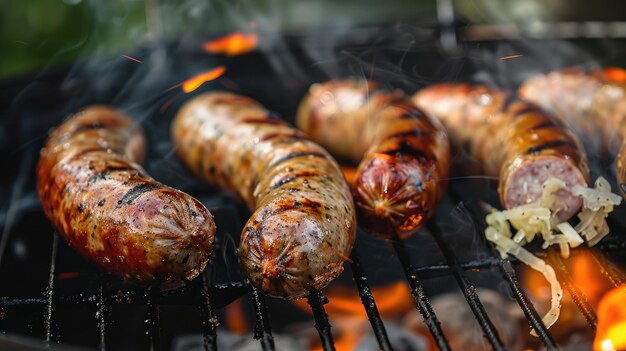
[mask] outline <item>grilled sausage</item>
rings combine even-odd
[[[355,162],[360,161],[352,188],[360,224],[365,231],[374,236],[388,238],[396,236],[405,237],[415,232],[432,215],[445,188],[450,160],[449,144],[445,130],[439,122],[425,114],[418,108],[400,91],[387,92],[377,88],[372,82],[347,80],[329,82],[313,85],[299,107],[297,123],[300,128],[336,156]]]
[[[132,281],[147,282],[160,282],[167,286],[176,286],[197,276],[207,264],[214,247],[215,226],[212,215],[200,202],[186,194],[156,182],[136,162],[144,158],[145,138],[133,120],[110,107],[92,106],[76,114],[52,132],[41,152],[37,172],[38,192],[45,214],[69,245],[106,271]]]
[[[350,254],[355,238],[356,222],[354,206],[349,190],[338,165],[323,148],[309,140],[297,130],[274,116],[254,100],[233,94],[218,92],[200,95],[185,104],[178,113],[172,125],[172,136],[179,156],[192,171],[209,183],[231,190],[243,200],[254,212],[242,232],[239,254],[241,264],[251,283],[273,297],[294,298],[305,296],[311,289],[321,289],[342,272],[344,259]]]
[[[592,142],[601,153],[608,151],[615,154],[615,150],[619,147],[616,159],[616,172],[622,195],[626,198],[626,87],[625,83],[626,71],[616,68],[607,68],[600,70],[586,71],[582,69],[573,68],[554,72],[532,78],[523,84],[519,89],[519,94],[522,98],[540,105],[546,109],[554,111],[558,116],[574,125],[584,138]]]
[[[439,118],[448,129],[458,147],[464,147],[469,154],[480,163],[487,174],[498,176],[500,199],[505,208],[511,208],[534,201],[541,195],[543,183],[552,176],[561,180],[571,189],[577,184],[586,185],[590,177],[585,154],[578,140],[560,120],[532,105],[521,101],[508,99],[507,93],[485,87],[462,84],[439,84],[421,90],[414,97],[415,103]],[[567,220],[578,211],[582,203],[581,199],[568,191],[561,190],[556,194],[559,201],[554,202],[556,207],[551,209],[560,220]]]

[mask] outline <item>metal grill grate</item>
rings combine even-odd
[[[549,351],[558,349],[557,345],[521,287],[511,261],[501,258],[491,245],[485,242],[491,256],[461,263],[450,245],[442,236],[442,229],[431,221],[426,230],[435,240],[445,260],[444,264],[414,266],[401,239],[393,239],[390,243],[404,272],[417,308],[440,350],[450,350],[449,344],[423,287],[423,280],[452,275],[462,292],[487,340],[496,351],[506,349],[477,294],[476,287],[466,278],[466,272],[478,269],[498,269],[529,322]],[[151,350],[162,350],[160,306],[176,304],[196,305],[202,317],[201,326],[205,350],[217,350],[217,322],[211,302],[212,297],[233,289],[241,292],[250,291],[256,319],[254,337],[259,340],[263,350],[274,350],[275,346],[269,319],[271,312],[262,293],[245,282],[222,285],[212,285],[205,273],[187,287],[164,294],[153,288],[131,292],[133,303],[144,305],[146,309],[145,335]],[[0,297],[0,308],[11,306],[42,306],[46,345],[60,341],[55,332],[55,310],[62,305],[89,305],[95,308],[99,336],[98,345],[101,350],[107,350],[107,329],[110,306],[120,303],[116,297],[116,293],[108,289],[107,276],[100,273],[96,276],[97,286],[92,292],[88,289],[76,295],[61,295],[56,290],[58,276],[57,271],[60,244],[58,233],[53,233],[47,285],[42,298]],[[393,350],[370,288],[356,247],[349,260],[353,277],[374,334],[382,350]],[[582,291],[575,286],[568,270],[557,251],[549,250],[546,256],[557,273],[558,278],[587,321],[590,327],[595,330],[597,319],[593,309]],[[328,316],[323,307],[328,301],[321,291],[313,291],[308,298],[323,350],[334,350],[334,341]],[[615,287],[624,282],[623,274],[601,255],[594,253],[593,257],[598,269]],[[452,187],[450,194],[471,217],[478,233],[484,231],[483,215],[478,208],[465,205]],[[622,246],[609,243],[603,251],[622,250]],[[4,245],[0,249],[0,258],[5,252],[8,235],[3,238]],[[11,224],[11,219],[7,218],[4,225]],[[5,234],[10,234],[11,230],[5,229]]]
[[[531,326],[537,333],[549,351],[559,349],[557,345],[523,290],[510,260],[501,258],[491,245],[485,242],[489,257],[463,262],[459,260],[450,244],[442,236],[442,229],[432,221],[426,231],[432,236],[443,255],[446,263],[431,265],[413,265],[402,240],[396,238],[390,242],[410,287],[415,304],[439,349],[444,350],[451,349],[423,286],[424,280],[451,275],[457,283],[486,338],[495,350],[506,350],[505,346],[477,294],[476,288],[466,277],[468,271],[484,269],[497,269],[508,286]],[[233,288],[237,291],[236,298],[250,290],[256,319],[254,337],[259,340],[263,350],[275,350],[269,316],[273,312],[267,308],[265,296],[246,282],[235,282],[227,284],[211,284],[205,273],[187,287],[168,293],[162,293],[153,288],[127,292],[134,303],[146,306],[145,329],[147,343],[152,350],[163,349],[160,306],[179,304],[196,306],[202,317],[201,326],[205,350],[217,350],[217,319],[214,314],[211,301],[223,292],[232,295]],[[58,276],[57,271],[60,244],[58,234],[52,233],[48,279],[43,297],[0,297],[0,309],[11,306],[41,306],[43,310],[43,325],[46,345],[61,341],[55,331],[55,311],[58,306],[85,305],[93,306],[96,311],[99,350],[107,350],[107,326],[110,320],[109,309],[120,302],[114,290],[109,289],[110,278],[102,274],[97,275],[95,289],[86,289],[78,294],[59,294],[56,289]],[[393,350],[370,287],[358,252],[355,248],[349,260],[354,281],[374,334],[382,350]],[[568,270],[557,251],[549,250],[546,256],[557,273],[558,278],[587,321],[590,327],[595,330],[597,319],[593,309],[582,291],[575,286]],[[308,298],[322,345],[325,350],[334,350],[334,341],[328,316],[323,307],[329,301],[320,291],[313,291]],[[602,256],[594,253],[593,257],[598,270],[616,287],[625,281],[622,273]],[[477,232],[484,231],[483,214],[478,208],[465,205],[452,187],[450,196],[471,216]],[[0,248],[0,258],[5,252],[10,233],[11,218],[6,218],[4,234]],[[623,244],[607,243],[602,251],[623,251]],[[216,305],[225,305],[231,301],[222,301]],[[33,162],[28,157],[22,162]]]
[[[422,285],[423,280],[452,274],[466,299],[486,338],[496,351],[506,349],[477,294],[475,286],[466,278],[466,271],[487,268],[497,268],[510,289],[531,325],[549,350],[556,350],[558,347],[524,292],[510,261],[500,257],[490,244],[486,244],[491,257],[461,263],[449,243],[442,236],[441,229],[432,221],[427,228],[445,258],[446,264],[413,266],[403,241],[397,238],[390,243],[403,269],[417,308],[440,350],[450,350],[449,345]],[[269,314],[264,295],[246,282],[212,286],[204,273],[188,287],[165,294],[151,287],[141,292],[133,292],[132,301],[146,306],[146,336],[151,350],[162,349],[160,306],[171,304],[191,304],[197,306],[202,316],[202,329],[205,350],[217,350],[217,319],[214,315],[210,295],[217,295],[234,287],[242,291],[251,290],[256,320],[254,336],[265,350],[275,350]],[[113,292],[107,289],[107,276],[97,274],[97,287],[90,292],[85,291],[77,295],[61,295],[56,291],[57,263],[60,244],[58,234],[52,233],[51,257],[47,284],[43,298],[18,298],[0,297],[0,308],[11,306],[43,306],[45,340],[47,344],[60,341],[55,334],[55,311],[58,305],[86,304],[95,307],[99,333],[99,348],[104,351],[107,347],[108,310],[112,304],[120,303]],[[356,248],[350,258],[352,274],[363,305],[381,350],[393,350],[370,288]],[[561,282],[593,330],[597,322],[595,314],[583,292],[574,285],[569,272],[557,251],[549,250],[547,256]],[[323,308],[328,299],[320,291],[313,291],[308,298],[322,345],[325,350],[335,350],[328,316]],[[616,286],[624,282],[624,276],[600,254],[593,255],[598,270]],[[471,215],[479,233],[483,230],[482,214],[479,209],[467,206],[460,201],[462,207]],[[607,250],[614,248],[621,250],[621,246],[611,244]],[[6,243],[0,249],[6,250]],[[452,188],[452,198],[456,197]],[[10,217],[4,223],[10,222]]]
[[[445,241],[441,239],[440,228],[431,224],[428,229],[435,238],[446,259],[446,264],[416,267],[412,266],[401,240],[393,240],[392,244],[404,270],[416,304],[440,350],[450,350],[449,345],[421,284],[421,280],[444,275],[453,275],[465,297],[486,338],[496,351],[506,349],[476,293],[476,288],[465,278],[465,271],[480,268],[498,268],[531,325],[549,350],[556,350],[558,347],[520,286],[518,279],[510,261],[499,258],[493,250],[493,257],[479,261],[460,263]],[[96,316],[100,333],[99,349],[106,350],[108,307],[111,303],[111,293],[106,290],[105,277],[98,275],[99,286],[94,293],[80,296],[59,296],[55,291],[56,263],[60,237],[53,232],[49,278],[44,298],[36,299],[0,298],[0,307],[26,305],[40,305],[44,306],[45,340],[47,344],[58,341],[53,331],[56,304],[93,304],[97,311]],[[374,333],[382,350],[393,350],[362,267],[358,253],[355,249],[351,256],[352,273]],[[147,306],[146,321],[146,333],[151,350],[161,350],[160,336],[161,332],[159,306],[170,303],[181,303],[189,294],[188,290],[172,296],[164,296],[154,289],[150,288],[145,291],[143,302]],[[205,274],[199,279],[200,287],[194,291],[200,295],[194,301],[203,316],[202,327],[205,350],[217,350],[216,333],[217,320],[214,316],[210,301],[210,286]],[[567,269],[556,252],[549,252],[548,257],[558,273],[559,279],[589,323],[591,328],[595,328],[596,320],[594,312],[583,293],[573,285]],[[256,322],[254,337],[259,340],[263,350],[274,350],[275,346],[269,321],[269,314],[263,294],[255,288],[250,287],[255,308]],[[329,301],[320,291],[313,291],[308,298],[324,350],[334,350],[331,327],[323,305]],[[594,255],[599,270],[616,285],[623,283],[623,275],[601,257]]]
[[[61,245],[57,234],[53,232],[48,278],[45,292],[42,297],[20,296],[0,296],[0,330],[2,330],[2,308],[20,306],[41,308],[43,333],[47,344],[61,341],[55,330],[55,315],[58,306],[90,306],[95,308],[98,333],[96,342],[101,350],[106,350],[110,343],[108,326],[111,320],[111,310],[117,306],[129,303],[145,307],[145,333],[146,343],[152,351],[162,349],[162,331],[161,306],[183,305],[196,307],[202,316],[199,328],[202,332],[204,350],[217,350],[217,332],[218,322],[213,306],[223,306],[250,291],[255,315],[254,339],[258,339],[263,350],[275,350],[275,345],[269,315],[279,312],[270,310],[262,293],[245,282],[214,283],[204,274],[186,287],[169,293],[161,293],[155,289],[127,291],[122,302],[107,276],[98,273],[95,290],[86,288],[78,294],[60,294],[57,290],[57,262]],[[460,261],[449,243],[442,236],[442,229],[432,222],[427,228],[444,257],[445,263],[414,265],[402,240],[397,239],[391,240],[390,244],[402,268],[417,309],[440,350],[451,349],[424,288],[424,281],[444,276],[452,276],[463,294],[485,337],[495,350],[506,349],[476,292],[476,288],[467,277],[467,272],[486,269],[498,271],[522,310],[528,321],[548,350],[558,350],[558,346],[524,291],[513,267],[517,262],[501,258],[492,245],[485,242],[488,257],[466,261]],[[350,257],[350,265],[355,284],[378,344],[383,351],[393,350],[366,276],[358,251],[355,247]],[[4,227],[0,241],[0,269],[2,264],[16,213],[18,200],[22,195],[37,151],[33,146],[23,151],[24,156],[17,168],[13,190],[4,221]],[[547,257],[556,271],[558,278],[592,328],[596,326],[596,315],[584,295],[572,282],[571,276],[558,254],[549,250]],[[328,316],[323,308],[328,299],[320,292],[315,290],[308,298],[322,345],[325,350],[334,350],[334,343]],[[452,1],[437,1],[440,6],[440,21],[451,27],[439,38],[444,46],[454,52],[456,43]],[[615,287],[626,281],[621,273],[600,255],[593,254],[597,268]],[[478,208],[463,204],[463,198],[451,192],[451,196],[471,217],[477,232],[483,232],[482,213]],[[610,241],[602,247],[603,251],[626,251],[626,241],[621,240],[616,243]],[[618,224],[610,224],[614,228],[619,228]]]

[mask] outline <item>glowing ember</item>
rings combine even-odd
[[[599,304],[597,313],[598,319],[597,329],[593,347],[594,351],[603,351],[626,350],[626,283],[609,291],[602,299]]]
[[[517,58],[524,56],[521,54],[514,54],[516,55],[511,55],[498,58],[501,60],[505,60]]]
[[[225,311],[227,323],[228,330],[236,334],[241,335],[245,335],[249,332],[247,323],[241,300],[237,299],[230,304],[226,306]]]
[[[618,83],[622,83],[626,82],[626,70],[620,68],[614,67],[607,67],[603,69],[604,74],[612,81]]]
[[[602,296],[615,287],[599,267],[593,255],[597,255],[597,259],[602,259],[601,253],[584,247],[579,247],[572,251],[570,257],[562,262],[570,273],[573,285],[577,287],[593,310],[597,310],[598,304]],[[551,331],[555,339],[563,341],[570,335],[572,330],[586,330],[587,323],[580,312],[570,294],[565,293],[561,301],[561,312],[558,320]],[[524,286],[532,299],[539,313],[541,313],[548,308],[550,300],[550,286],[543,275],[528,267],[522,267],[521,278]]]
[[[336,350],[353,350],[369,329],[367,315],[358,293],[355,289],[340,284],[329,288],[326,292],[330,302],[324,306],[333,326]],[[373,287],[372,292],[381,316],[386,319],[398,319],[414,308],[410,291],[406,283],[398,282],[386,285]],[[310,313],[311,310],[305,299],[292,301],[299,308]],[[321,345],[315,344],[310,346],[312,351],[322,350]]]
[[[229,57],[237,56],[243,54],[253,51],[257,47],[258,41],[258,35],[253,33],[245,33],[238,32],[213,40],[209,41],[204,44],[204,50],[209,53],[216,54],[223,54]]]
[[[597,267],[597,265],[590,250],[583,248],[578,248],[569,259],[563,262],[571,274],[573,282],[584,295],[591,306],[595,308],[603,294],[610,290],[613,286]],[[549,290],[549,286],[543,277],[535,271],[524,269],[522,272],[522,278],[530,294],[536,297],[545,297]],[[567,294],[564,299],[569,299]],[[565,300],[564,303],[570,303]]]
[[[142,61],[133,57],[125,55],[121,55],[125,58],[133,61],[139,63],[143,63]]]
[[[225,66],[220,66],[216,68],[199,74],[195,76],[188,79],[182,83],[182,90],[186,93],[192,92],[202,85],[204,83],[216,79],[225,73],[226,69]]]
[[[402,315],[413,308],[411,295],[408,286],[403,282],[399,282],[391,284],[373,287],[372,292],[378,309],[382,317],[397,317]],[[353,319],[367,319],[367,315],[357,291],[351,289],[343,286],[334,286],[326,292],[330,302],[324,306],[331,319],[340,319],[344,318]],[[310,308],[304,299],[292,301],[303,310],[310,312]]]
[[[607,340],[602,341],[601,348],[602,351],[611,351],[615,350],[615,349],[610,339],[605,339]]]
[[[171,105],[174,101],[176,97],[173,97],[169,99],[160,107],[159,111],[161,114],[165,112]]]
[[[77,278],[81,275],[80,274],[79,272],[64,272],[58,274],[58,279],[62,280],[67,279],[72,279]]]
[[[345,261],[350,262],[348,263],[353,263],[353,262],[349,257],[342,253],[334,249],[332,249],[333,251]]]

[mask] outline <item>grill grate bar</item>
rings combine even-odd
[[[558,346],[547,329],[541,318],[529,300],[522,288],[511,264],[508,260],[502,259],[499,267],[509,285],[518,304],[524,313],[527,319],[548,350],[558,350]]]
[[[196,306],[204,301],[203,295],[195,293],[187,287],[183,287],[178,290],[178,294],[168,294],[155,296],[155,302],[161,305],[192,305]],[[98,295],[96,291],[93,293],[85,293],[58,295],[55,296],[55,304],[68,305],[87,304],[91,304],[98,299]],[[209,287],[211,294],[221,295],[237,294],[237,296],[245,294],[249,289],[249,284],[242,282],[230,282],[222,284],[215,284]],[[47,301],[45,297],[22,297],[18,298],[8,297],[0,297],[0,306],[35,305],[46,305]],[[138,290],[125,290],[124,285],[114,285],[123,290],[129,301],[125,301],[124,304],[133,305],[145,305],[147,296],[144,291]],[[119,293],[117,289],[109,287],[108,291],[104,291],[106,301],[116,300],[119,296]],[[217,307],[222,307],[230,301],[213,301]]]
[[[416,303],[416,307],[423,317],[424,321],[433,337],[439,349],[444,351],[447,350],[451,350],[449,344],[443,333],[439,322],[433,310],[415,271],[406,252],[403,242],[398,238],[396,237],[392,239],[392,245],[397,255],[411,289],[411,293]]]
[[[419,277],[423,279],[429,278],[433,278],[443,276],[450,274],[452,268],[449,264],[445,264],[427,265],[420,266],[413,269],[417,272]],[[495,267],[499,265],[499,260],[494,257],[487,257],[489,258],[473,260],[469,262],[458,263],[458,267],[466,271],[478,270],[481,269]]]
[[[100,332],[100,341],[99,350],[106,350],[105,338],[106,332],[105,327],[106,329],[106,315],[107,311],[106,306],[106,301],[104,293],[104,279],[101,273],[100,278],[100,282],[99,286],[97,307],[98,307],[97,315]]]
[[[601,253],[594,249],[590,251],[592,257],[599,267],[602,274],[609,279],[612,284],[616,287],[622,284],[624,284],[626,279],[622,273],[614,267],[612,263],[607,260]]]
[[[324,308],[324,304],[328,302],[328,300],[321,292],[314,290],[307,297],[308,302],[312,310],[315,322],[315,327],[319,334],[322,345],[324,351],[334,351],[335,349],[333,337],[331,331],[331,326]]]
[[[353,249],[350,257],[351,259],[351,267],[354,279],[356,283],[362,303],[366,311],[369,320],[381,350],[386,351],[394,350],[391,345],[384,325],[379,312],[377,306],[366,278],[356,249]]]
[[[494,350],[505,350],[505,346],[501,340],[499,334],[486,312],[483,305],[478,296],[476,287],[472,284],[463,276],[462,271],[458,266],[456,257],[454,253],[446,244],[438,227],[433,222],[429,222],[428,228],[448,263],[452,268],[452,273],[460,288],[483,332],[488,341],[492,344]]]
[[[202,302],[199,307],[202,319],[202,328],[204,349],[207,351],[217,351],[217,337],[216,333],[217,321],[213,314],[210,301],[208,281],[205,272],[202,273],[201,288]]]
[[[583,292],[574,284],[571,276],[567,268],[564,264],[560,256],[560,252],[551,248],[548,252],[548,258],[551,264],[555,269],[557,277],[571,296],[573,301],[579,309],[587,322],[595,332],[597,325],[597,317],[594,311]]]
[[[484,241],[487,250],[495,257],[497,257],[498,267],[502,273],[512,291],[515,298],[530,324],[542,341],[548,350],[558,350],[559,348],[539,315],[525,293],[509,260],[505,259],[499,258],[499,254],[489,242]],[[469,208],[461,201],[461,205],[467,210],[475,224],[476,231],[480,233],[484,232],[483,222],[478,213]]]
[[[275,350],[275,346],[267,311],[266,303],[264,295],[256,288],[252,286],[252,293],[254,305],[255,307],[256,323],[254,334],[254,338],[260,340],[263,350],[268,351]]]
[[[53,237],[51,254],[51,258],[49,278],[47,286],[45,292],[45,297],[47,298],[47,302],[45,316],[45,324],[46,336],[45,341],[48,345],[52,338],[52,324],[53,302],[54,281],[56,264],[56,260],[58,249],[58,234],[55,232],[53,232]]]
[[[426,265],[412,268],[421,279],[432,278],[449,275],[451,267],[446,264],[438,264],[434,265]],[[55,297],[55,303],[64,305],[71,304],[89,304],[100,297],[96,294],[88,294],[69,294]],[[37,297],[24,297],[18,298],[0,297],[0,306],[35,305],[44,305],[48,302],[45,298]],[[496,267],[500,264],[500,259],[493,257],[471,261],[458,264],[464,270],[472,270]],[[203,298],[190,298],[185,294],[179,298],[175,296],[159,296],[158,303],[162,305],[175,304],[195,304]],[[233,282],[223,285],[213,285],[210,289],[228,294],[227,290],[247,286],[247,284],[240,282]],[[145,304],[145,297],[136,291],[127,291],[126,294],[132,299],[126,304]],[[108,300],[117,298],[117,292],[105,293],[104,299]]]
[[[19,299],[0,297],[0,307],[11,306],[22,306],[35,305],[46,305],[47,303],[47,299],[45,298],[25,298]]]
[[[147,333],[149,337],[150,346],[150,350],[155,351],[161,350],[160,339],[160,326],[159,305],[155,302],[158,291],[158,289],[152,287],[147,290],[147,320],[148,328]]]

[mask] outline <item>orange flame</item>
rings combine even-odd
[[[626,82],[626,70],[616,67],[607,67],[603,69],[604,74],[613,82],[619,83],[623,83]]]
[[[584,296],[592,308],[597,311],[597,307],[600,300],[605,293],[615,287],[599,266],[594,255],[601,254],[586,248],[578,248],[572,251],[569,258],[562,261],[571,276],[572,282]],[[586,322],[570,294],[564,293],[561,303],[561,310],[559,318],[550,331],[557,342],[568,340],[572,330],[586,330]],[[528,267],[522,267],[521,277],[527,291],[533,300],[539,313],[544,313],[548,309],[550,302],[550,286],[541,274]],[[592,338],[591,334],[586,337]]]
[[[367,313],[356,290],[346,286],[337,285],[328,289],[326,293],[330,302],[324,306],[333,325],[337,327],[336,330],[341,330],[340,334],[335,337],[335,346],[338,351],[353,350],[369,328],[362,328],[363,323],[367,323]],[[414,307],[410,291],[406,283],[401,282],[371,288],[373,295],[382,318],[392,319],[401,317]],[[294,300],[294,304],[304,311],[312,312],[305,299]],[[312,351],[322,350],[321,345],[312,345]]]
[[[400,315],[413,308],[412,300],[408,286],[403,281],[389,285],[372,288],[372,292],[381,316],[388,317]],[[339,293],[331,294],[334,292],[329,290],[330,303],[326,307],[327,311],[331,317],[347,316],[365,319],[367,316],[365,309],[356,291],[352,291],[347,297],[344,293]]]
[[[199,74],[188,79],[182,83],[182,90],[186,93],[192,92],[202,85],[204,83],[216,79],[225,73],[226,69],[225,66],[219,66],[213,69]]]
[[[209,53],[216,54],[223,54],[229,57],[237,56],[243,54],[253,51],[257,47],[258,41],[258,35],[253,33],[247,33],[236,32],[229,35],[213,40],[209,41],[204,44],[204,50]]]
[[[582,248],[572,252],[570,259],[563,261],[571,275],[573,282],[585,296],[590,305],[594,308],[598,305],[599,301],[603,294],[610,290],[613,286],[609,280],[603,274],[599,269],[590,251]],[[530,294],[540,298],[548,298],[550,291],[549,285],[543,276],[539,273],[531,269],[524,268],[522,272],[522,278],[525,286]],[[569,303],[569,295],[565,293],[563,303]],[[566,319],[568,311],[562,309],[562,319]]]
[[[593,351],[605,351],[626,350],[626,283],[613,289],[606,294],[599,303],[598,312],[598,321],[596,334],[593,346]]]
[[[239,335],[244,335],[249,332],[249,330],[242,304],[241,299],[237,299],[230,304],[226,306],[226,317],[228,330],[235,333]]]

